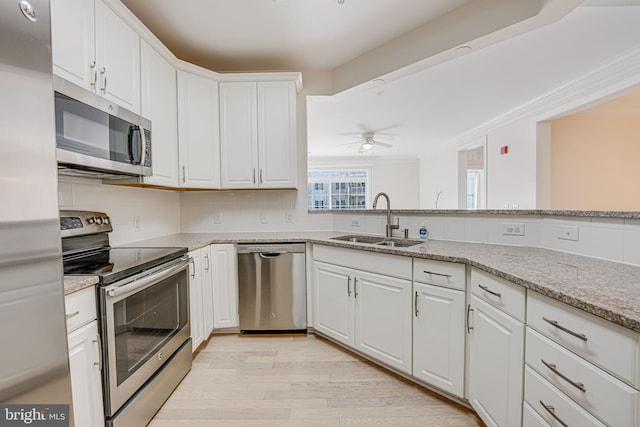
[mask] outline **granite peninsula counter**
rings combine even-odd
[[[193,250],[215,243],[288,242],[304,242],[397,255],[462,263],[470,265],[577,308],[640,333],[640,267],[545,249],[528,247],[432,240],[416,246],[405,248],[394,248],[332,240],[331,237],[347,234],[332,232],[280,232],[252,233],[182,233],[136,242],[129,245],[141,247],[183,246]]]

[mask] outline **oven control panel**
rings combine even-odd
[[[60,227],[62,238],[68,237],[111,232],[112,230],[111,220],[107,214],[102,212],[86,211],[75,211],[65,210],[60,212]]]

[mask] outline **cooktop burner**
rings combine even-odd
[[[108,233],[112,231],[112,225],[109,216],[102,212],[80,211],[60,211],[60,225],[62,241],[64,275],[98,275],[100,285],[106,285],[153,268],[165,263],[181,257],[187,252],[187,248],[175,247],[152,248],[142,247],[110,247]]]

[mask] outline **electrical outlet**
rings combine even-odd
[[[138,232],[141,231],[141,217],[139,216],[133,216],[133,228],[134,232]]]
[[[361,224],[359,219],[353,219],[351,223],[351,226],[354,227],[361,227]]]
[[[262,224],[266,224],[269,223],[269,213],[264,211],[260,213],[260,220]]]
[[[285,219],[286,223],[293,223],[294,221],[294,217],[292,212],[291,211],[287,211],[285,215]]]
[[[558,229],[557,238],[559,239],[573,241],[579,241],[579,227],[575,226],[559,226]]]
[[[524,224],[520,223],[503,223],[502,226],[502,235],[524,236],[525,234],[525,228]]]
[[[222,224],[223,218],[222,212],[214,212],[214,224]]]

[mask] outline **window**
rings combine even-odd
[[[369,171],[365,169],[358,170],[312,170],[308,172],[308,210],[335,209],[365,209],[368,204],[370,187],[369,182]]]

